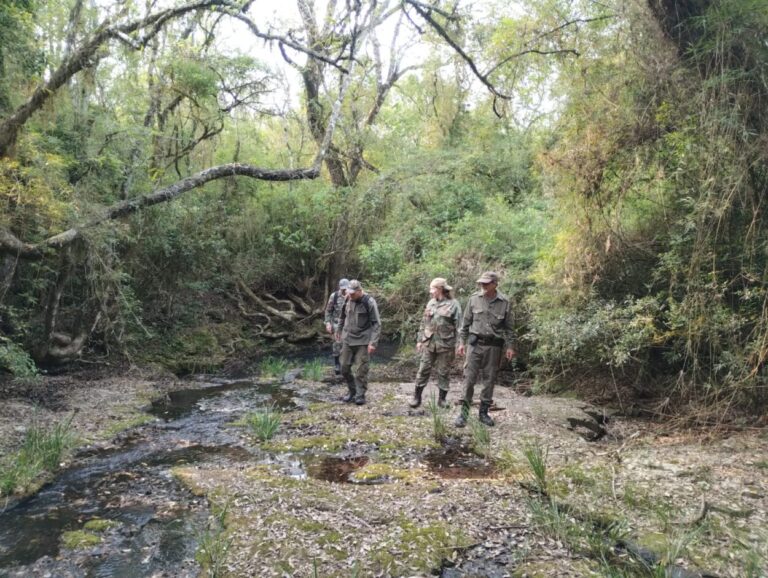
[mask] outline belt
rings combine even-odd
[[[480,345],[489,346],[493,346],[502,347],[504,344],[504,339],[499,337],[491,336],[485,336],[477,335],[476,344]]]

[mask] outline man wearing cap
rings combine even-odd
[[[331,294],[325,308],[325,325],[326,331],[333,337],[332,351],[332,355],[334,363],[334,371],[338,377],[341,373],[341,368],[339,359],[341,350],[341,343],[337,336],[341,314],[346,298],[349,280],[345,278],[339,279],[338,289]]]
[[[455,427],[465,427],[474,392],[474,386],[481,371],[483,375],[483,386],[480,399],[479,421],[488,426],[493,426],[495,421],[487,414],[493,400],[494,385],[504,348],[507,361],[515,357],[513,318],[508,299],[497,290],[499,275],[495,272],[489,271],[483,273],[477,281],[481,290],[471,296],[465,310],[459,334],[458,355],[467,355],[464,377],[464,395],[462,400],[461,411],[455,422]]]
[[[441,408],[447,406],[446,400],[449,387],[449,376],[450,366],[455,357],[456,337],[461,318],[461,308],[457,300],[451,297],[452,288],[444,278],[436,278],[431,281],[429,288],[430,297],[423,314],[417,339],[416,349],[422,356],[416,379],[416,384],[413,397],[409,404],[413,408],[420,407],[422,400],[422,394],[428,382],[432,368],[436,367],[439,393],[438,404]]]
[[[364,292],[361,283],[353,279],[349,284],[346,301],[342,311],[339,326],[339,331],[342,345],[340,359],[342,375],[346,381],[348,388],[348,394],[342,400],[347,403],[354,401],[357,405],[362,405],[366,402],[367,380],[369,368],[369,356],[376,350],[381,330],[381,322],[376,302],[372,297]],[[356,375],[353,376],[352,365],[357,365]]]

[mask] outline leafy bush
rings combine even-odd
[[[36,365],[30,356],[20,347],[11,342],[4,344],[0,344],[0,369],[5,369],[18,378],[31,377],[37,375],[37,369]]]

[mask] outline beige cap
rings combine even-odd
[[[494,283],[498,284],[499,275],[495,272],[491,271],[486,271],[477,279],[476,283]]]
[[[430,287],[441,287],[444,291],[448,292],[452,291],[452,287],[448,284],[446,278],[435,278],[430,282]]]
[[[348,292],[353,292],[358,290],[362,290],[362,286],[360,282],[357,280],[352,279],[349,283],[348,288]]]

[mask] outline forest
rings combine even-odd
[[[176,372],[206,364],[210,369],[253,352],[261,339],[308,338],[317,332],[318,314],[339,277],[358,278],[381,300],[386,334],[410,342],[428,279],[444,275],[469,296],[480,270],[498,269],[503,289],[515,298],[527,365],[544,388],[609,378],[641,395],[719,407],[722,412],[764,406],[768,328],[765,286],[766,235],[761,204],[768,177],[765,170],[766,10],[761,0],[718,2],[489,2],[482,9],[415,2],[330,3],[322,8],[305,1],[284,16],[253,3],[206,2],[143,6],[13,0],[4,2],[0,50],[1,198],[0,366],[22,378],[51,364],[115,358],[169,364]]]
[[[136,370],[164,376],[243,375],[271,356],[331,345],[323,324],[323,311],[340,278],[358,279],[379,304],[385,342],[412,352],[431,278],[446,277],[463,305],[474,291],[481,271],[495,270],[515,312],[518,356],[511,370],[528,395],[569,395],[631,409],[632,415],[694,427],[763,429],[768,405],[768,223],[762,205],[768,182],[768,0],[143,0],[0,0],[0,395],[36,397],[46,379],[88,370],[112,377]],[[0,497],[23,486],[0,476]],[[409,575],[381,562],[379,575]],[[541,456],[542,446],[530,442],[527,456]],[[754,577],[766,559],[754,553]],[[312,575],[304,566],[282,575]],[[367,576],[368,565],[343,575]],[[732,574],[747,576],[747,561]],[[215,559],[203,564],[215,577]]]

